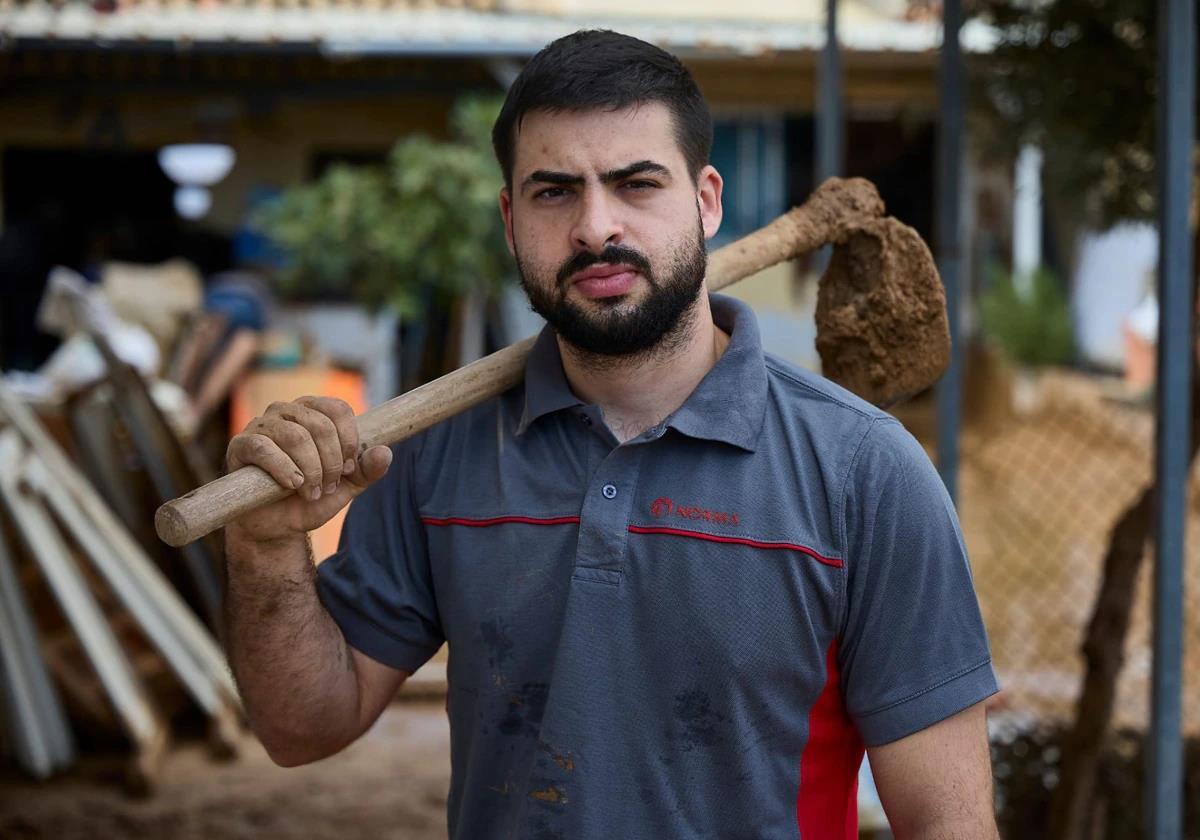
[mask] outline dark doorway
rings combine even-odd
[[[175,186],[160,169],[155,151],[124,150],[8,148],[2,152],[4,225],[0,240],[0,369],[33,370],[41,364],[57,344],[57,340],[38,331],[33,319],[50,269],[56,265],[68,265],[95,281],[97,267],[107,259],[151,264],[179,256],[190,259],[205,275],[229,267],[228,240],[183,225],[175,214],[173,200]]]
[[[845,167],[847,176],[865,177],[876,185],[885,203],[888,213],[915,228],[925,241],[932,244],[933,226],[935,127],[931,121],[904,118],[890,119],[851,118],[846,125]],[[815,121],[811,115],[789,119],[785,124],[788,153],[788,189],[789,207],[802,203],[814,189]]]
[[[3,154],[5,224],[12,225],[32,219],[48,204],[56,204],[76,222],[94,227],[115,219],[174,223],[173,195],[175,186],[159,168],[155,151],[71,149],[33,149],[9,148]]]

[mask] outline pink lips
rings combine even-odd
[[[579,272],[574,279],[574,287],[587,298],[597,299],[628,294],[633,288],[639,273],[628,265],[596,265]]]

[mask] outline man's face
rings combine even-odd
[[[706,262],[704,240],[714,235],[721,221],[721,178],[710,165],[693,182],[674,136],[672,119],[666,105],[650,103],[618,111],[536,112],[526,114],[516,135],[511,192],[506,188],[499,197],[509,242],[531,304],[567,342],[592,353],[619,356],[645,351],[673,335],[702,289]]]

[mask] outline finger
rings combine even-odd
[[[354,411],[350,405],[341,399],[317,396],[305,396],[295,401],[327,415],[336,426],[341,446],[343,462],[342,467],[342,474],[347,475],[355,470],[359,444],[358,427]]]
[[[245,432],[235,437],[230,443],[227,454],[227,461],[230,472],[250,463],[261,468],[283,487],[295,490],[304,484],[304,475],[295,462],[267,435],[254,432]]]
[[[356,470],[347,477],[347,483],[354,485],[356,495],[368,486],[383,477],[386,473],[393,459],[393,453],[390,447],[384,446],[374,446],[363,452],[356,463]]]
[[[317,447],[307,429],[298,423],[275,417],[263,417],[255,430],[270,437],[295,463],[304,477],[303,487],[299,492],[306,498],[313,500],[321,498],[323,469]]]
[[[384,446],[375,446],[364,452],[361,459],[362,463],[360,470],[365,481],[368,485],[378,480],[385,475],[393,459],[393,453],[390,447]]]
[[[325,493],[332,493],[341,479],[344,460],[337,429],[331,418],[320,412],[294,401],[278,412],[278,417],[284,421],[298,424],[308,432],[317,450],[323,473],[319,483]]]
[[[329,516],[366,490],[370,485],[385,475],[392,460],[392,450],[385,446],[376,446],[364,452],[361,458],[361,467],[356,461],[356,470],[346,477],[332,496],[325,496],[320,500],[319,505],[330,505]],[[323,510],[320,506],[315,510]]]

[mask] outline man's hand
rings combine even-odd
[[[869,750],[872,773],[894,835],[899,840],[993,840],[998,837],[994,814],[991,767],[984,704],[980,703],[910,736]]]
[[[309,396],[290,402],[273,402],[265,414],[252,420],[228,445],[226,460],[229,471],[251,463],[260,467],[284,487],[297,491],[292,496],[242,517],[231,526],[241,538],[264,543],[300,537],[323,524],[361,492],[386,473],[393,454],[387,446],[375,446],[361,453],[353,410],[343,401],[333,398]]]

